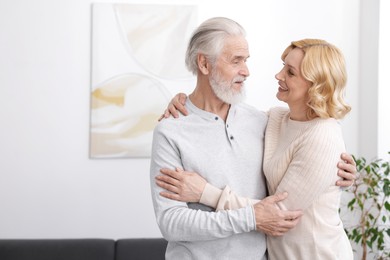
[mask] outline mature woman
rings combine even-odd
[[[340,155],[345,149],[341,128],[337,120],[342,118],[350,111],[350,107],[344,103],[343,96],[347,79],[344,59],[342,54],[337,47],[323,40],[313,39],[304,39],[290,44],[282,54],[283,68],[276,76],[278,84],[277,98],[287,104],[289,108],[276,107],[269,111],[269,119],[266,131],[263,170],[266,177],[270,195],[288,191],[289,197],[278,205],[283,209],[295,210],[300,209],[304,210],[304,215],[296,228],[279,237],[268,236],[267,241],[269,259],[353,259],[352,250],[338,213],[341,194],[340,188],[334,185],[338,178],[336,166]],[[164,192],[160,195],[173,199],[192,202],[197,201],[220,210],[241,207],[255,201],[250,199],[239,197],[227,187],[221,190],[209,184],[197,174],[163,170],[164,175],[158,177],[157,182],[160,186],[175,194]]]

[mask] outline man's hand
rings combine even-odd
[[[341,156],[341,161],[337,164],[338,170],[338,176],[342,177],[343,179],[337,181],[335,185],[342,187],[348,187],[353,185],[355,179],[357,178],[356,173],[357,173],[356,164],[353,158],[350,154],[344,153]]]
[[[277,206],[277,202],[279,202],[287,198],[287,193],[282,193],[267,197],[259,202],[253,205],[255,213],[256,225],[256,230],[272,236],[281,236],[288,231],[293,228],[297,225],[303,213],[301,210],[294,211],[282,210]]]

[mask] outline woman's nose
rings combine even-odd
[[[284,81],[284,78],[282,74],[282,71],[278,72],[276,75],[275,73],[275,78],[278,80]]]

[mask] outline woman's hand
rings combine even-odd
[[[185,107],[185,102],[187,98],[186,94],[182,93],[177,93],[172,99],[168,105],[167,109],[165,110],[163,115],[157,120],[160,121],[164,118],[168,118],[171,114],[174,118],[178,118],[179,116],[178,112],[180,112],[186,116],[188,115],[188,112]]]
[[[357,173],[356,164],[353,158],[350,154],[344,153],[341,156],[341,161],[337,164],[338,170],[338,176],[344,178],[342,179],[337,181],[335,185],[342,187],[347,187],[352,186],[354,182],[357,177],[356,175]]]
[[[197,173],[184,171],[178,167],[176,170],[164,169],[160,169],[161,175],[156,176],[156,181],[157,185],[168,191],[159,192],[161,196],[174,200],[186,202],[199,202],[204,189],[207,183],[207,181]]]

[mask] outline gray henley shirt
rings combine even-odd
[[[224,210],[216,212],[212,209],[197,203],[185,203],[164,198],[158,194],[162,189],[156,185],[155,178],[161,168],[171,168],[180,167],[188,171],[193,171],[202,175],[208,182],[217,187],[222,188],[228,185],[239,195],[256,199],[262,199],[267,195],[266,184],[262,170],[264,135],[268,117],[265,113],[245,104],[231,105],[226,122],[216,115],[195,107],[188,98],[185,106],[189,112],[189,116],[181,116],[177,119],[171,118],[165,119],[158,123],[154,131],[150,172],[151,188],[152,196],[157,223],[164,237],[168,242],[166,254],[166,259],[197,259],[202,260],[213,259],[266,259],[266,239],[264,234],[256,231],[255,218],[252,206],[234,210]]]

